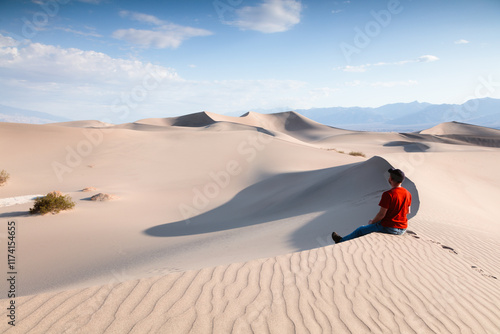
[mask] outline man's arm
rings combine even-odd
[[[386,214],[388,209],[386,208],[380,207],[380,209],[379,211],[373,219],[368,222],[371,224],[373,224],[380,221],[384,218]]]

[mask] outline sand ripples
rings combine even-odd
[[[137,280],[111,285],[18,298],[18,312],[23,315],[15,328],[15,332],[44,333],[206,333],[330,333],[334,332],[347,333],[456,333],[460,332],[493,333],[500,328],[499,281],[470,270],[467,277],[463,277],[467,260],[415,234],[398,237],[374,234],[342,245],[324,247],[276,257]],[[3,324],[2,332],[14,332]],[[2,308],[7,304],[2,299]]]

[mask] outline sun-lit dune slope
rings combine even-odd
[[[466,135],[482,137],[487,136],[500,136],[500,130],[469,124],[457,122],[445,122],[428,129],[420,131],[421,134],[442,135]]]
[[[19,317],[17,327],[11,330],[5,321],[0,323],[0,332],[66,333],[115,333],[259,332],[422,333],[451,332],[496,333],[500,327],[500,225],[496,206],[500,197],[500,148],[484,144],[483,139],[498,140],[497,131],[463,124],[446,124],[418,133],[384,133],[347,131],[321,125],[293,112],[265,115],[251,113],[236,118],[206,112],[173,118],[151,119],[114,126],[91,121],[39,125],[0,123],[0,170],[5,169],[12,176],[1,188],[0,220],[17,222],[19,271],[16,303]],[[403,169],[407,176],[404,185],[413,195],[408,234],[403,237],[377,234],[335,245],[330,237],[332,231],[345,235],[375,216],[382,191],[388,190],[387,169],[392,166]],[[32,194],[45,194],[55,189],[71,196],[76,203],[75,209],[55,215],[29,215]],[[117,200],[97,203],[88,199],[99,192],[117,195]],[[0,298],[0,308],[6,309],[10,300]],[[6,258],[5,248],[0,248],[0,257]],[[7,291],[5,279],[0,290]],[[81,191],[92,186],[95,192]]]
[[[14,329],[2,322],[0,328],[5,333],[31,332],[36,333],[173,333],[238,333],[242,332],[295,333],[311,332],[344,333],[453,333],[457,332],[496,333],[500,324],[500,314],[498,281],[481,273],[477,268],[459,269],[468,266],[467,261],[431,240],[424,239],[415,234],[399,237],[373,234],[340,246],[327,246],[296,253],[150,278],[92,287],[18,298],[17,307],[20,317]],[[6,309],[7,301],[1,300],[0,306]]]
[[[441,138],[446,138],[474,145],[490,147],[500,147],[500,130],[457,122],[446,122],[426,130],[420,131],[421,134],[437,136]]]

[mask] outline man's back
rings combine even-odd
[[[409,209],[411,205],[411,195],[409,191],[402,187],[395,187],[383,193],[379,205],[380,206],[387,209],[387,212],[381,223],[382,226],[402,229],[407,229],[407,214],[409,213]]]

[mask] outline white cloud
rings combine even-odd
[[[348,65],[342,68],[342,70],[346,72],[355,72],[359,73],[367,71],[366,70],[367,65],[352,66]]]
[[[126,41],[132,44],[147,48],[151,47],[163,49],[164,48],[178,48],[182,42],[192,37],[213,35],[212,32],[204,29],[189,27],[166,22],[152,15],[135,12],[125,11],[120,11],[119,15],[125,18],[129,18],[135,21],[150,24],[157,26],[152,30],[136,29],[132,28],[126,29],[120,29],[113,32],[112,37],[117,39]]]
[[[345,72],[355,72],[359,73],[366,72],[369,67],[387,66],[394,65],[402,65],[410,63],[429,62],[433,62],[439,60],[439,58],[435,56],[431,55],[424,55],[415,59],[396,61],[398,62],[386,62],[370,63],[361,65],[353,66],[349,65],[333,68],[333,70],[341,70]]]
[[[142,13],[123,10],[119,12],[120,17],[129,18],[136,21],[152,24],[155,25],[161,25],[166,24],[166,22],[152,15]]]
[[[12,38],[7,36],[4,36],[0,34],[0,48],[10,47],[17,46],[20,44],[19,42]]]
[[[439,58],[435,56],[431,55],[425,55],[418,58],[417,57],[417,62],[433,62],[439,60]]]
[[[129,29],[120,29],[113,32],[112,36],[117,39],[123,40],[143,47],[168,48],[177,48],[184,41],[192,37],[201,36],[207,36],[212,34],[211,32],[203,29],[179,26],[174,24],[164,25],[160,30],[140,30],[131,28]]]
[[[466,44],[470,43],[470,41],[463,39],[461,39],[456,41],[455,40],[454,44]]]
[[[370,82],[357,80],[353,80],[353,81],[346,82],[343,84],[347,87],[376,87],[391,88],[401,86],[411,86],[416,85],[419,83],[418,82],[414,80],[398,81],[384,81]]]
[[[290,0],[264,0],[259,6],[247,6],[236,10],[236,19],[232,21],[224,21],[225,24],[233,25],[238,27],[243,30],[252,30],[264,33],[274,33],[287,31],[300,22],[300,14],[302,10],[302,5],[300,1]]]

